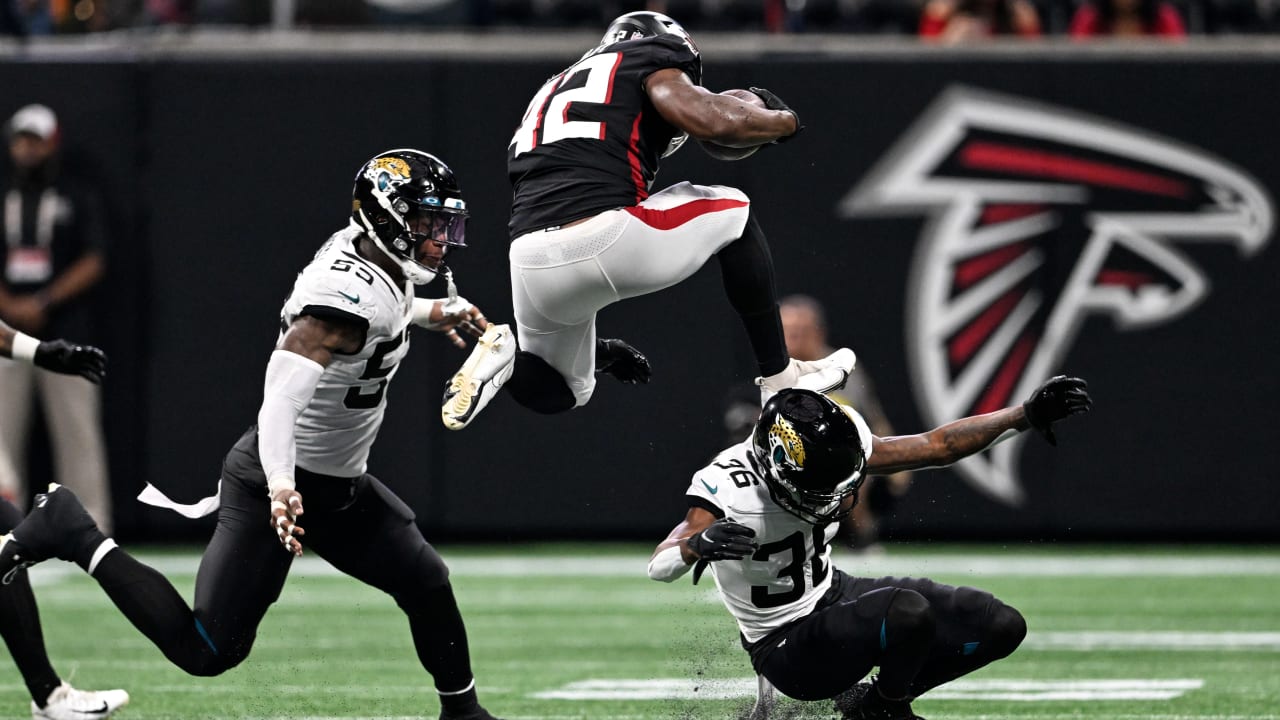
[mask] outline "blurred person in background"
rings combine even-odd
[[[647,358],[625,342],[597,337],[596,313],[613,303],[659,291],[687,278],[715,256],[727,297],[743,324],[759,370],[762,393],[793,385],[802,374],[846,380],[845,351],[822,363],[800,363],[788,357],[778,315],[771,253],[746,195],[736,188],[679,183],[650,194],[661,162],[691,137],[737,152],[786,141],[802,130],[799,118],[777,95],[761,87],[740,91],[750,98],[714,93],[702,87],[702,60],[697,46],[678,22],[660,13],[641,11],[618,16],[607,28],[598,45],[565,70],[548,79],[534,95],[509,144],[508,173],[513,187],[509,263],[516,329],[494,323],[446,388],[441,419],[450,430],[466,427],[503,386],[521,405],[543,414],[564,412],[589,403],[599,372],[628,383],[647,382],[651,374]]]
[[[911,481],[911,471],[901,471],[890,475],[868,477],[858,490],[858,501],[841,527],[852,548],[871,551],[879,549],[878,519],[893,512],[895,504],[908,491]],[[783,298],[779,303],[784,333],[789,354],[799,360],[811,360],[825,357],[833,351],[828,342],[828,328],[825,310],[820,302],[808,295],[795,294]],[[875,391],[873,382],[862,364],[854,366],[845,387],[826,393],[839,403],[853,407],[864,417],[875,435],[885,438],[894,435],[894,430]]]
[[[948,44],[953,44],[985,40],[995,36],[1038,37],[1042,35],[1042,26],[1035,6],[1026,0],[929,0],[924,6],[920,17],[919,32],[920,37]]]
[[[241,664],[252,651],[259,625],[279,597],[295,557],[303,555],[302,540],[338,570],[387,594],[405,614],[420,664],[433,679],[443,720],[495,720],[478,702],[466,631],[443,558],[425,539],[411,508],[368,471],[367,462],[386,410],[386,390],[408,349],[411,323],[444,334],[457,346],[466,348],[458,329],[478,336],[487,323],[479,309],[451,291],[449,299],[416,298],[415,288],[442,274],[452,279],[444,260],[451,248],[464,247],[469,213],[453,171],[437,157],[411,148],[383,152],[361,165],[355,180],[347,226],[330,236],[298,276],[280,312],[280,335],[267,363],[258,417],[225,456],[217,494],[190,506],[178,505],[148,484],[139,500],[195,518],[218,512],[218,524],[200,562],[191,606],[164,576],[121,549],[98,528],[71,491],[53,483],[22,522],[0,540],[0,575],[54,557],[73,562],[95,579],[125,617],[177,667],[196,677],[218,676]]]
[[[12,165],[0,188],[0,227],[5,239],[0,245],[0,319],[24,333],[91,338],[93,317],[88,295],[105,273],[106,222],[96,189],[61,172],[59,152],[62,133],[55,113],[45,105],[31,104],[16,111],[5,128]],[[19,477],[0,477],[0,489],[7,489],[23,500],[21,477],[27,477],[27,449],[34,396],[40,399],[53,455],[54,470],[59,483],[75,489],[96,521],[109,532],[112,523],[106,452],[101,422],[101,397],[99,387],[80,378],[34,372],[29,364],[0,362],[0,439],[0,472],[16,472]]]
[[[1187,34],[1186,26],[1178,9],[1171,3],[1161,0],[1086,0],[1076,9],[1071,21],[1069,33],[1072,38],[1149,36],[1172,38],[1184,38]]]
[[[724,605],[737,621],[741,642],[761,680],[762,699],[769,683],[788,697],[808,701],[832,699],[844,720],[919,720],[910,704],[923,693],[1011,654],[1025,638],[1026,624],[1019,612],[984,590],[942,584],[927,578],[866,578],[847,575],[831,564],[831,544],[839,517],[848,512],[864,474],[942,467],[979,452],[1016,433],[1035,429],[1053,443],[1053,423],[1090,410],[1091,402],[1083,379],[1058,376],[1041,385],[1022,405],[956,420],[922,434],[883,438],[874,435],[857,411],[817,392],[795,388],[783,389],[768,400],[751,434],[725,450],[692,477],[686,493],[687,515],[653,551],[647,575],[655,581],[672,582],[693,569],[693,583],[709,567]],[[859,682],[876,666],[879,672],[870,682]]]
[[[124,690],[82,691],[65,682],[52,667],[44,642],[38,608],[25,570],[18,570],[0,585],[0,633],[31,695],[31,713],[34,720],[62,720],[106,718],[128,702],[129,696]],[[0,322],[0,359],[0,363],[22,363],[44,371],[81,377],[95,384],[101,382],[105,372],[106,356],[96,347],[76,345],[60,340],[41,342]],[[22,521],[23,513],[8,501],[0,499],[0,534],[8,533]]]

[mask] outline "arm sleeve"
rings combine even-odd
[[[655,555],[650,561],[648,567],[648,575],[651,580],[670,583],[686,574],[693,566],[685,563],[678,546],[673,546],[665,549]]]
[[[258,414],[259,452],[264,472],[267,478],[269,495],[280,489],[293,489],[296,448],[294,432],[298,417],[311,401],[324,370],[322,365],[295,353],[283,350],[277,350],[272,353],[266,372],[263,402]]]

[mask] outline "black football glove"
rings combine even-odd
[[[1051,445],[1056,446],[1056,438],[1052,429],[1052,424],[1067,417],[1089,411],[1092,405],[1091,399],[1087,392],[1087,384],[1083,379],[1061,375],[1051,378],[1035,391],[1023,405],[1026,416],[1032,427],[1041,432]]]
[[[647,384],[651,377],[651,366],[644,354],[621,339],[598,339],[596,347],[596,372],[610,375],[621,382],[628,384]]]
[[[773,141],[775,143],[781,143],[785,142],[801,132],[804,128],[797,113],[788,106],[781,98],[771,91],[767,89],[753,86],[748,88],[749,91],[757,95],[765,104],[768,109],[784,111],[791,113],[795,119],[796,123],[796,131],[790,135],[780,137]]]
[[[690,537],[686,541],[688,546],[699,558],[694,567],[693,584],[697,584],[709,563],[714,561],[729,560],[739,560],[755,552],[758,546],[754,539],[755,531],[750,527],[725,519],[719,519],[702,532]]]
[[[719,519],[701,532],[687,539],[687,546],[701,559],[710,562],[725,560],[739,560],[755,552],[758,546],[754,539],[755,531],[751,528],[727,519]]]
[[[64,340],[59,339],[42,342],[38,345],[34,355],[33,361],[36,366],[56,373],[78,375],[96,384],[100,383],[105,374],[107,358],[104,352],[97,347],[72,344]]]

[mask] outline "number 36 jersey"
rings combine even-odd
[[[752,528],[756,531],[757,552],[741,561],[726,560],[709,563],[723,602],[734,617],[748,642],[757,642],[776,629],[811,612],[831,585],[831,552],[829,543],[838,531],[838,524],[814,526],[789,513],[773,502],[748,440],[723,451],[707,466],[695,474],[687,494],[691,504]]]
[[[335,353],[320,379],[313,398],[301,414],[295,427],[296,465],[311,472],[350,478],[364,473],[369,452],[381,424],[386,406],[385,391],[407,351],[413,292],[408,282],[399,287],[386,273],[357,254],[355,245],[362,231],[352,225],[330,237],[296,279],[292,292],[284,304],[281,319],[282,333],[300,316],[357,324],[366,332],[361,348],[354,354]]]

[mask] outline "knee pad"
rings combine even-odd
[[[516,354],[514,371],[506,386],[509,394],[520,404],[541,414],[553,414],[566,411],[578,405],[586,403],[590,396],[590,392],[586,392],[586,397],[579,398],[570,388],[562,375],[544,360],[536,355],[525,351],[520,351]]]
[[[904,634],[914,638],[927,638],[931,641],[935,632],[936,621],[933,609],[928,600],[918,592],[907,589],[899,589],[894,595],[885,615],[886,632],[900,635]]]
[[[430,604],[442,589],[450,589],[448,569],[439,554],[425,541],[413,565],[402,570],[404,580],[396,590],[391,593],[398,606],[407,613],[415,612]]]
[[[252,644],[250,643],[241,648],[235,647],[216,653],[209,651],[198,651],[192,658],[185,662],[179,659],[171,658],[182,670],[193,676],[200,677],[213,677],[218,676],[240,665],[249,656]]]

